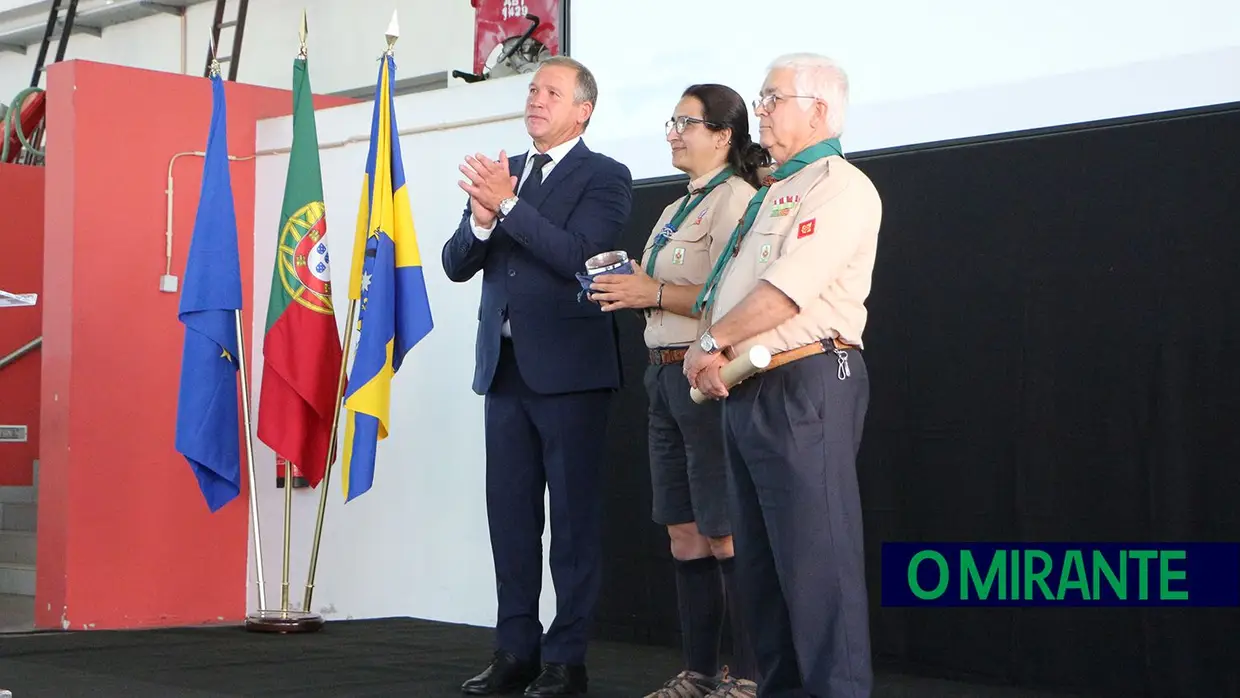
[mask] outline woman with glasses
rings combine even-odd
[[[665,129],[673,166],[689,175],[688,192],[666,207],[647,241],[640,263],[633,263],[633,275],[601,275],[592,285],[593,297],[607,311],[631,308],[645,311],[649,365],[643,378],[649,396],[648,435],[653,494],[652,520],[667,527],[674,562],[685,669],[647,698],[724,698],[754,696],[756,689],[752,651],[735,602],[732,538],[728,512],[728,484],[721,426],[721,401],[694,404],[681,364],[686,348],[702,334],[692,305],[760,184],[758,170],[769,163],[766,151],[751,140],[747,107],[737,92],[723,85],[701,84],[686,89]],[[720,643],[725,610],[731,621],[734,663],[720,673]]]

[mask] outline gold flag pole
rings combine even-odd
[[[346,320],[344,344],[338,380],[337,394],[332,424],[331,446],[328,455],[323,478],[319,486],[320,494],[307,581],[305,586],[303,602],[303,611],[310,612],[325,515],[330,478],[335,457],[339,421],[346,381],[348,360],[357,301],[351,300]]]
[[[327,460],[324,477],[320,485],[321,490],[310,563],[303,601],[303,611],[310,612],[327,500],[327,495],[332,467],[335,457],[335,446],[337,441],[340,415],[346,383],[346,371],[354,326],[354,319],[358,300],[351,299],[347,317],[343,350],[337,389],[337,396],[332,427],[331,447]],[[399,36],[397,14],[395,10],[385,36],[387,44],[385,56],[394,53],[394,46]]]
[[[286,614],[289,609],[289,576],[292,505],[293,475],[294,464],[286,462],[284,485],[284,517],[281,595],[281,611]],[[302,20],[299,34],[300,44],[298,60],[306,61],[307,53],[307,25],[305,9],[303,9]]]
[[[293,476],[294,464],[287,461],[285,472],[284,495],[283,550],[280,609],[276,611],[266,610],[265,602],[260,604],[260,611],[247,617],[246,626],[248,630],[263,632],[292,633],[318,631],[324,622],[320,615],[293,611],[289,607],[289,587]],[[297,60],[307,60],[307,27],[306,14],[303,10],[300,32],[300,48]],[[251,451],[251,481],[254,482],[252,449]],[[250,438],[248,427],[249,420],[247,410],[247,439]]]

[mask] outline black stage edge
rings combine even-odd
[[[873,393],[859,467],[866,521],[874,653],[925,675],[979,674],[999,681],[1135,698],[1240,696],[1240,616],[1236,609],[902,609],[881,607],[878,557],[883,541],[1240,541],[1240,165],[1240,105],[1231,105],[849,155],[875,182],[885,203],[866,341]],[[617,402],[606,452],[606,544],[609,557],[597,628],[602,638],[676,646],[676,599],[665,533],[650,522],[641,316],[627,313],[620,317],[627,385]],[[624,248],[638,255],[662,207],[685,192],[683,176],[639,183]]]
[[[459,684],[482,668],[490,654],[491,630],[407,619],[331,622],[319,633],[283,636],[249,633],[240,628],[198,628],[128,631],[84,631],[0,637],[0,686],[19,698],[220,698],[236,696],[318,698],[351,697],[460,698]],[[626,643],[600,642],[590,647],[591,698],[640,698],[678,671],[678,654],[670,649]],[[1071,696],[889,675],[882,675],[877,681],[874,698],[1077,698]]]

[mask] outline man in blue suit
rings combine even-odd
[[[462,283],[483,272],[473,391],[485,396],[486,494],[498,600],[495,655],[487,669],[461,686],[466,695],[488,695],[523,690],[528,698],[576,695],[586,692],[585,652],[601,579],[601,530],[598,479],[610,398],[622,383],[614,317],[579,296],[581,287],[575,276],[593,255],[617,248],[631,209],[632,179],[628,167],[589,149],[581,139],[597,100],[596,80],[582,64],[563,56],[544,61],[531,80],[525,107],[525,123],[534,147],[509,161],[502,151],[497,162],[480,155],[466,158],[461,186],[471,197],[457,229],[442,250],[442,263],[449,279]],[[544,635],[539,618],[545,490],[550,492],[551,540],[550,563],[557,599],[556,617]]]

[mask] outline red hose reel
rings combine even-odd
[[[41,148],[46,111],[46,94],[41,88],[28,88],[19,93],[0,122],[0,162],[7,164],[33,164],[42,160]]]

